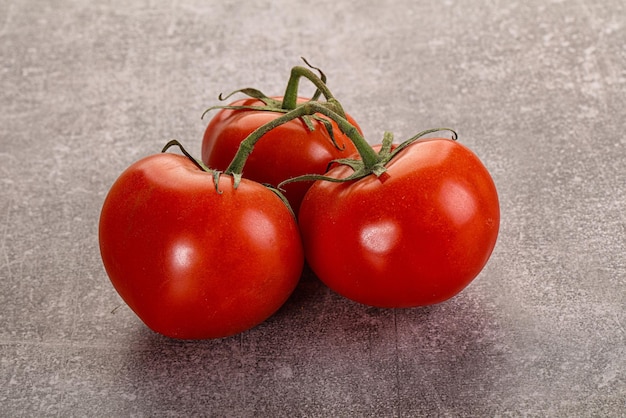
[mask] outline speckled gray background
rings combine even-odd
[[[0,1],[0,415],[5,416],[467,416],[623,416],[626,399],[626,139],[626,7],[623,0],[525,1],[274,1]],[[331,89],[358,121],[372,144],[381,140],[383,130],[393,130],[400,139],[434,126],[452,126],[492,172],[501,197],[502,223],[498,244],[488,266],[466,291],[444,304],[423,309],[385,310],[365,307],[338,297],[308,272],[288,304],[266,323],[243,334],[218,341],[177,342],[152,334],[126,307],[110,285],[100,261],[97,240],[98,213],[108,188],[125,167],[177,137],[198,155],[205,123],[199,118],[205,108],[217,103],[217,94],[252,85],[270,94],[282,94],[290,67],[301,64],[302,55],[327,72]]]

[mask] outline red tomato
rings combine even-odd
[[[221,193],[216,192],[213,176],[197,167],[187,158],[177,154],[165,153],[145,158],[131,165],[114,183],[104,202],[99,223],[99,237],[102,260],[113,285],[125,302],[151,329],[169,337],[184,339],[219,338],[239,333],[261,323],[281,307],[295,288],[303,268],[303,253],[297,224],[287,206],[270,190],[258,183],[243,179],[237,188],[233,189],[233,176],[221,175],[217,184]]]
[[[310,130],[301,119],[295,119],[271,130],[260,139],[246,162],[243,174],[248,179],[276,186],[284,180],[306,174],[322,174],[326,171],[331,160],[347,157],[356,151],[354,145],[340,130],[335,122],[331,122],[335,140],[340,149],[333,145],[330,135],[321,122],[312,119],[314,130]],[[279,117],[282,113],[269,111],[221,109],[210,121],[205,132],[202,145],[202,161],[210,168],[223,171],[227,168],[235,155],[242,140],[259,127]],[[298,213],[301,200],[312,183],[308,182],[290,183],[284,187],[284,193],[295,213]],[[234,101],[231,106],[262,106],[264,102],[251,98]],[[348,120],[359,129],[354,120],[348,115]]]
[[[412,307],[439,303],[454,296],[469,284],[484,267],[495,245],[500,219],[498,197],[492,178],[479,159],[467,147],[448,139],[422,139],[409,146],[387,164],[387,171],[379,177],[369,175],[359,180],[342,183],[316,181],[306,195],[299,213],[299,222],[307,260],[312,269],[323,282],[338,293],[360,303],[380,307]],[[329,171],[330,177],[343,178],[352,173],[352,168],[339,166]]]

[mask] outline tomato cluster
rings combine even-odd
[[[422,306],[446,301],[464,289],[482,270],[495,247],[500,219],[497,191],[489,172],[473,152],[456,141],[456,133],[446,128],[425,131],[397,145],[390,133],[374,148],[366,142],[358,125],[327,89],[323,72],[318,76],[306,67],[293,67],[284,97],[269,97],[254,89],[239,90],[251,97],[220,107],[207,126],[202,143],[202,160],[196,160],[175,140],[167,144],[163,151],[132,164],[114,183],[104,202],[99,223],[100,252],[107,274],[121,297],[149,328],[166,336],[183,339],[220,338],[245,331],[263,322],[283,305],[297,285],[305,260],[322,282],[341,295],[367,305],[393,308]],[[298,98],[298,80],[305,76],[319,89],[311,99]],[[452,138],[436,138],[426,135],[445,130],[452,132]],[[165,151],[178,145],[183,155]]]

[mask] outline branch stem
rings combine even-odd
[[[327,102],[332,103],[336,111],[342,118],[346,117],[345,113],[339,102],[335,98],[323,79],[322,79],[310,69],[302,66],[296,66],[292,68],[291,73],[284,96],[283,95],[282,109],[289,110],[295,109],[298,105],[298,92],[300,79],[303,77],[312,82],[319,92],[323,95]]]
[[[372,167],[379,162],[379,156],[355,127],[337,112],[316,101],[310,101],[296,107],[285,114],[258,128],[242,141],[236,154],[228,167],[225,171],[226,174],[241,174],[243,170],[246,160],[253,150],[255,145],[266,133],[275,128],[290,121],[301,117],[318,113],[323,115],[335,121],[342,132],[352,141],[360,155],[363,162],[366,167]]]

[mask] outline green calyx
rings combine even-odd
[[[373,174],[378,178],[386,172],[388,163],[411,144],[429,134],[440,131],[449,131],[452,135],[451,141],[457,139],[457,133],[449,128],[436,128],[423,131],[399,144],[394,146],[392,133],[385,132],[380,150],[377,152],[363,137],[357,128],[348,121],[341,105],[334,97],[326,85],[326,77],[320,69],[312,66],[303,58],[308,67],[297,66],[292,68],[291,75],[282,100],[277,100],[266,95],[258,89],[250,88],[239,89],[225,96],[220,94],[219,100],[226,100],[236,93],[242,93],[263,103],[262,105],[235,105],[215,106],[208,109],[203,113],[202,117],[214,109],[251,110],[281,113],[278,117],[259,127],[250,134],[240,143],[238,151],[229,165],[223,173],[232,176],[234,180],[233,187],[237,188],[241,181],[244,166],[255,145],[265,134],[281,125],[300,118],[312,132],[315,128],[312,119],[321,122],[329,134],[335,147],[342,149],[335,141],[332,122],[336,124],[344,135],[349,138],[357,150],[360,158],[346,158],[334,160],[329,163],[328,169],[334,164],[345,165],[352,169],[352,173],[344,178],[336,178],[323,174],[309,174],[285,180],[276,187],[265,185],[274,192],[290,207],[281,190],[284,185],[300,181],[315,181],[346,182],[360,179]],[[218,186],[219,178],[222,172],[211,169],[190,155],[177,140],[171,140],[163,149],[162,153],[173,146],[178,146],[183,154],[189,158],[200,169],[213,175],[216,192],[221,193]],[[298,102],[299,81],[303,77],[312,82],[317,90],[310,100]],[[317,100],[322,94],[326,100],[321,102]],[[313,70],[319,71],[318,76]]]
[[[292,68],[290,78],[282,101],[272,98],[255,88],[245,88],[234,91],[227,95],[219,94],[219,100],[223,101],[238,93],[244,94],[251,98],[261,101],[264,105],[254,106],[236,106],[230,105],[209,107],[202,115],[202,119],[210,111],[216,109],[251,110],[275,112],[283,114],[279,119],[259,128],[243,141],[238,152],[229,166],[224,172],[209,168],[202,161],[195,158],[186,150],[178,140],[171,140],[163,147],[162,153],[175,146],[179,148],[181,152],[201,170],[212,175],[217,193],[222,193],[218,185],[221,174],[226,174],[232,176],[234,180],[233,187],[237,188],[241,181],[243,168],[247,159],[259,138],[274,127],[300,117],[311,132],[316,128],[312,120],[318,121],[325,127],[335,147],[342,149],[335,141],[332,124],[327,118],[319,116],[316,112],[300,111],[292,112],[307,103],[313,102],[342,116],[346,116],[340,103],[336,100],[326,85],[326,76],[320,69],[311,65],[306,59],[302,58],[305,63],[309,68],[298,66]],[[317,89],[311,99],[304,103],[298,103],[298,95],[299,81],[303,77],[311,81]],[[275,193],[291,208],[281,191],[270,185],[264,184]],[[317,99],[323,94],[326,102],[318,103]],[[312,70],[316,70],[320,75],[315,74]]]
[[[241,174],[246,161],[248,157],[252,152],[256,143],[259,141],[262,136],[271,130],[294,119],[320,114],[331,119],[336,122],[342,132],[350,138],[358,149],[363,149],[361,154],[367,161],[372,161],[377,159],[375,152],[367,143],[356,128],[333,110],[324,104],[314,101],[308,101],[299,105],[292,110],[258,128],[242,141],[236,154],[229,166],[225,171],[226,174]]]
[[[179,141],[174,139],[169,141],[163,148],[161,151],[163,153],[167,152],[171,147],[175,146],[179,148],[182,154],[188,158],[197,167],[201,170],[208,173],[212,175],[215,185],[215,189],[218,194],[220,194],[223,192],[219,188],[219,179],[222,172],[220,171],[211,169],[202,162],[202,161],[195,158],[187,151]],[[237,177],[233,175],[235,184],[239,183],[241,179],[241,174]]]
[[[261,101],[263,105],[221,105],[210,107],[203,113],[202,118],[210,111],[216,109],[247,110],[264,111],[280,113],[279,117],[258,128],[242,141],[236,155],[224,173],[234,176],[236,188],[239,184],[244,165],[255,144],[263,135],[276,127],[295,119],[301,119],[310,131],[315,130],[314,120],[322,124],[328,133],[333,144],[338,149],[343,149],[335,140],[333,125],[329,119],[340,120],[344,127],[339,129],[356,129],[347,122],[345,113],[340,103],[333,95],[326,85],[326,76],[320,69],[311,65],[306,59],[302,58],[308,67],[298,66],[292,68],[290,77],[282,100],[277,100],[254,88],[245,88],[234,91],[226,95],[220,94],[219,100],[223,101],[238,93],[244,94],[251,98]],[[317,88],[312,98],[301,103],[298,102],[298,92],[300,79],[304,77],[309,80]],[[326,101],[320,102],[316,99],[323,95]],[[318,75],[313,70],[318,71]]]
[[[163,148],[161,152],[164,153],[174,146],[178,147],[183,155],[187,157],[197,167],[201,170],[210,174],[213,178],[216,193],[220,194],[224,193],[219,188],[219,180],[223,172],[211,169],[202,162],[202,161],[195,158],[187,151],[179,141],[174,139],[169,141]],[[284,194],[277,188],[269,184],[261,184],[277,195],[287,207],[294,218],[297,217],[296,216],[292,208]],[[233,187],[236,188],[241,181],[242,175],[240,174],[230,173],[234,180]]]
[[[301,181],[311,181],[322,180],[334,182],[345,182],[359,179],[373,174],[377,177],[381,176],[386,170],[386,165],[403,150],[414,142],[428,134],[440,131],[451,131],[453,140],[457,140],[457,133],[449,128],[436,128],[423,131],[405,141],[394,148],[393,143],[393,134],[387,132],[384,137],[381,149],[377,153],[366,141],[356,127],[326,104],[311,100],[301,104],[277,118],[258,128],[241,142],[237,153],[224,173],[240,176],[248,156],[252,153],[255,145],[264,134],[281,125],[295,119],[318,114],[323,116],[335,122],[339,128],[352,142],[360,155],[360,159],[340,159],[331,161],[329,165],[336,164],[346,165],[352,168],[353,172],[350,176],[340,179],[318,174],[309,174],[285,180],[278,185],[278,189],[289,183]]]
[[[315,112],[323,114],[333,120],[353,143],[359,153],[360,159],[339,159],[329,162],[329,168],[334,164],[344,165],[348,166],[353,170],[352,174],[344,178],[336,178],[319,174],[309,174],[285,180],[278,185],[279,189],[288,183],[303,181],[315,181],[346,182],[360,179],[372,174],[379,178],[385,172],[387,164],[401,152],[411,144],[429,134],[441,131],[448,131],[452,133],[452,140],[457,140],[457,133],[451,128],[436,128],[423,131],[406,140],[394,148],[393,143],[393,134],[385,131],[381,149],[377,152],[367,143],[358,130],[345,119],[331,110],[318,104],[311,102],[299,109],[303,112]],[[283,116],[286,120],[295,110]]]
[[[218,98],[221,102],[227,100],[234,95],[238,93],[244,94],[251,98],[261,101],[264,105],[221,105],[213,106],[205,110],[201,117],[202,119],[210,111],[218,109],[245,110],[265,111],[285,114],[303,104],[298,102],[298,92],[300,79],[303,77],[309,80],[317,89],[309,101],[317,102],[318,98],[323,95],[326,101],[322,104],[345,118],[345,113],[340,103],[334,97],[326,84],[326,76],[320,69],[311,65],[306,59],[302,58],[305,63],[309,68],[298,66],[292,68],[290,77],[282,100],[278,100],[268,96],[261,91],[255,88],[245,88],[236,90],[226,95],[220,94]],[[331,123],[327,119],[314,115],[304,115],[300,117],[310,131],[314,131],[315,128],[312,119],[322,123],[329,134],[335,147],[340,148],[335,140]],[[315,74],[312,70],[318,71],[319,75]]]

